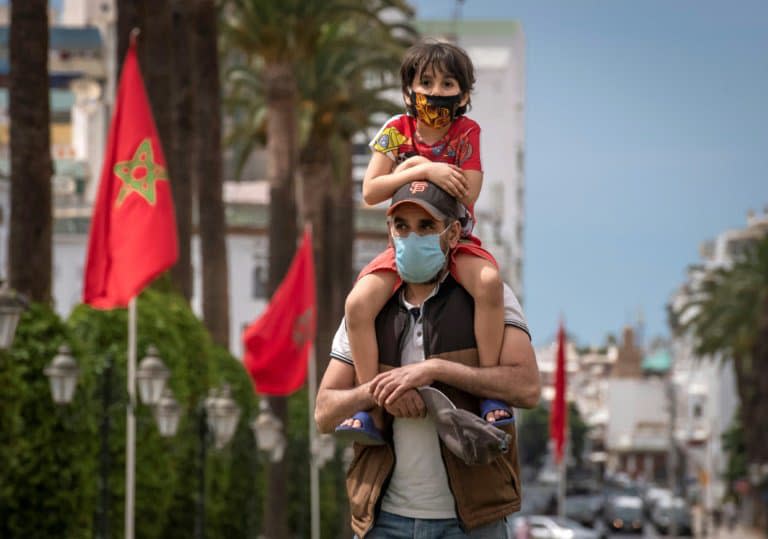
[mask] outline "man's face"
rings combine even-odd
[[[447,231],[443,222],[436,219],[420,206],[412,203],[404,203],[397,206],[390,217],[390,232],[392,236],[406,237],[413,232],[422,236],[432,234],[440,234],[440,243],[442,250],[446,253],[455,246],[459,239],[460,229],[458,221],[452,222]]]

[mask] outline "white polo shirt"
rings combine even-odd
[[[424,418],[395,418],[393,422],[393,438],[396,461],[390,482],[382,500],[382,510],[405,517],[427,519],[456,518],[455,503],[449,488],[447,474],[443,464],[436,427],[433,420],[428,416]],[[423,334],[422,320],[420,314],[417,320],[413,318],[403,342],[401,360],[402,366],[424,361]],[[515,326],[529,333],[519,302],[509,287],[504,284],[505,324]],[[333,340],[331,357],[353,365],[345,324],[343,320]],[[401,291],[400,300],[409,311],[415,307],[407,302]],[[438,286],[425,301],[426,302],[437,292]]]

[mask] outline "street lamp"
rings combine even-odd
[[[136,376],[141,400],[144,404],[153,405],[157,403],[163,394],[163,390],[167,381],[170,376],[170,372],[158,355],[158,351],[155,347],[150,345],[147,350],[147,354],[139,364]]]
[[[241,413],[240,408],[231,396],[230,386],[225,384],[220,390],[210,389],[209,394],[198,406],[199,432],[198,490],[197,509],[195,516],[194,538],[199,539],[205,538],[205,506],[206,490],[205,467],[209,434],[213,435],[214,444],[216,449],[221,449],[226,446],[234,435]]]
[[[154,413],[160,434],[165,437],[172,437],[176,434],[181,413],[181,408],[169,388],[165,388],[162,396],[154,408]]]
[[[25,310],[27,303],[26,298],[8,286],[7,281],[2,281],[2,285],[0,285],[0,350],[5,350],[10,348],[14,339],[16,330],[21,313]]]
[[[73,398],[79,373],[79,369],[76,360],[71,354],[69,347],[65,343],[58,348],[58,353],[44,370],[44,373],[49,379],[52,397],[55,404],[64,405],[71,403]]]
[[[221,449],[228,444],[233,436],[240,418],[240,408],[232,398],[229,385],[224,385],[220,391],[217,398],[208,402],[209,406],[206,410],[208,417],[208,422],[214,435],[215,445],[217,449]]]
[[[251,428],[255,437],[258,449],[269,454],[271,462],[278,462],[282,460],[285,447],[285,439],[282,429],[282,422],[272,413],[267,399],[261,399],[259,405],[260,413],[251,423]]]
[[[161,436],[172,436],[175,432],[179,415],[178,406],[170,393],[162,393],[170,373],[157,355],[157,350],[153,347],[149,347],[147,356],[141,363],[137,376],[139,380],[139,387],[143,402],[149,404],[157,403],[155,416]],[[102,404],[100,471],[100,502],[99,515],[97,520],[95,538],[106,539],[109,533],[109,490],[108,481],[110,464],[109,459],[109,439],[110,425],[109,408],[112,402],[111,383],[113,364],[112,356],[108,355],[102,375]],[[58,348],[58,353],[44,370],[45,375],[49,378],[52,396],[55,404],[68,404],[72,402],[79,372],[78,366],[67,345],[63,345]],[[174,419],[174,404],[177,411]]]

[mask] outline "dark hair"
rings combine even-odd
[[[462,94],[467,94],[468,100],[467,105],[471,103],[470,93],[474,89],[475,79],[473,65],[465,50],[455,45],[434,40],[424,40],[409,48],[404,55],[400,70],[402,91],[404,95],[409,95],[409,88],[412,84],[415,77],[426,69],[430,69],[451,75],[457,80]]]

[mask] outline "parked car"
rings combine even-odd
[[[671,498],[673,496],[671,491],[667,488],[651,486],[647,488],[643,496],[643,500],[645,505],[644,508],[646,514],[649,518],[655,507],[660,501]]]
[[[604,518],[606,526],[613,532],[624,532],[641,533],[645,522],[645,518],[643,512],[643,502],[641,498],[637,496],[616,496],[607,500],[604,511]]]
[[[567,496],[565,502],[565,516],[580,523],[585,526],[593,527],[596,521],[600,519],[603,508],[603,496],[600,494],[581,494]]]
[[[525,519],[524,520],[530,539],[600,539],[601,535],[595,531],[589,529],[570,519],[552,516],[536,515],[518,515],[513,518],[513,529],[517,530],[518,528],[523,526],[521,519]]]
[[[684,535],[688,536],[692,535],[692,522],[691,511],[684,499],[676,497],[662,499],[656,503],[651,515],[651,519],[655,527],[661,532],[666,534],[675,522],[678,535]]]

